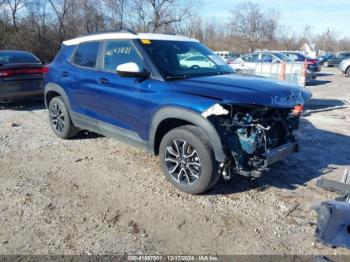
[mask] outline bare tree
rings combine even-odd
[[[130,0],[129,2],[125,0],[104,0],[107,9],[110,16],[109,17],[111,24],[111,28],[114,29],[123,29],[127,26],[126,19],[126,14],[128,10],[130,5]]]
[[[200,16],[200,0],[0,0],[0,49],[14,49],[31,51],[44,60],[51,60],[56,54],[58,49],[63,41],[81,34],[98,31],[128,28],[138,32],[147,32],[178,33],[199,39],[213,49],[218,50],[229,50],[242,53],[248,51],[252,51],[257,48],[276,49],[299,49],[304,42],[316,44],[316,48],[334,52],[344,50],[350,50],[350,38],[339,38],[340,34],[330,29],[320,34],[312,34],[311,29],[308,25],[302,33],[295,33],[291,27],[284,27],[279,24],[279,13],[272,10],[264,10],[258,5],[247,2],[231,11],[232,16],[230,22],[220,21],[215,17],[207,18]]]
[[[23,2],[25,1],[21,0],[6,0],[4,1],[10,9],[11,11],[12,24],[14,28],[17,28],[17,21],[18,17],[17,17],[19,10],[23,8],[24,7]]]
[[[66,19],[70,11],[72,11],[73,5],[73,4],[72,0],[48,0],[51,6],[53,11],[57,18],[58,24],[58,40],[59,42],[56,48],[58,49],[59,46],[62,41],[65,40],[67,31],[66,28]]]
[[[136,16],[133,22],[134,26],[139,31],[151,31],[149,32],[169,31],[174,28],[172,26],[185,21],[193,16],[193,1],[177,0],[134,0],[134,10],[136,10]]]
[[[278,22],[278,14],[272,11],[266,12],[261,9],[259,5],[248,2],[241,5],[238,5],[235,9],[231,11],[232,16],[231,21],[232,30],[233,34],[241,38],[250,51],[254,51],[259,45],[259,43],[270,41],[274,38],[275,32],[277,28]]]

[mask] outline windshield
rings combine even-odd
[[[156,66],[165,79],[171,79],[192,77],[199,76],[206,76],[233,73],[233,70],[227,65],[225,61],[203,45],[198,42],[170,41],[157,40],[155,41],[150,41],[143,45],[144,48],[153,61]]]

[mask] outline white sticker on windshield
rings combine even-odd
[[[224,65],[226,64],[224,60],[223,62],[223,59],[216,55],[208,55],[208,56],[215,64],[220,65]]]

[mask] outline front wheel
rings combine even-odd
[[[346,71],[347,76],[350,77],[350,67],[348,67]]]
[[[204,192],[214,185],[218,180],[219,175],[217,171],[217,163],[214,157],[213,151],[208,139],[203,131],[199,128],[195,126],[182,126],[171,131],[164,136],[160,146],[160,160],[163,171],[169,181],[177,188],[189,194],[199,194]]]

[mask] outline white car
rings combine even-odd
[[[346,60],[342,60],[340,64],[337,66],[340,71],[344,73],[350,77],[350,59],[344,59]]]
[[[191,56],[180,60],[180,64],[185,67],[194,68],[192,69],[205,68],[211,68],[215,66],[215,65],[212,61],[207,58],[203,56],[197,55],[193,56]]]
[[[235,69],[237,73],[243,73],[254,74],[257,63],[282,63],[283,61],[292,62],[284,55],[279,53],[263,52],[255,52],[253,53],[247,54],[240,57],[233,61],[231,65],[231,67]]]

